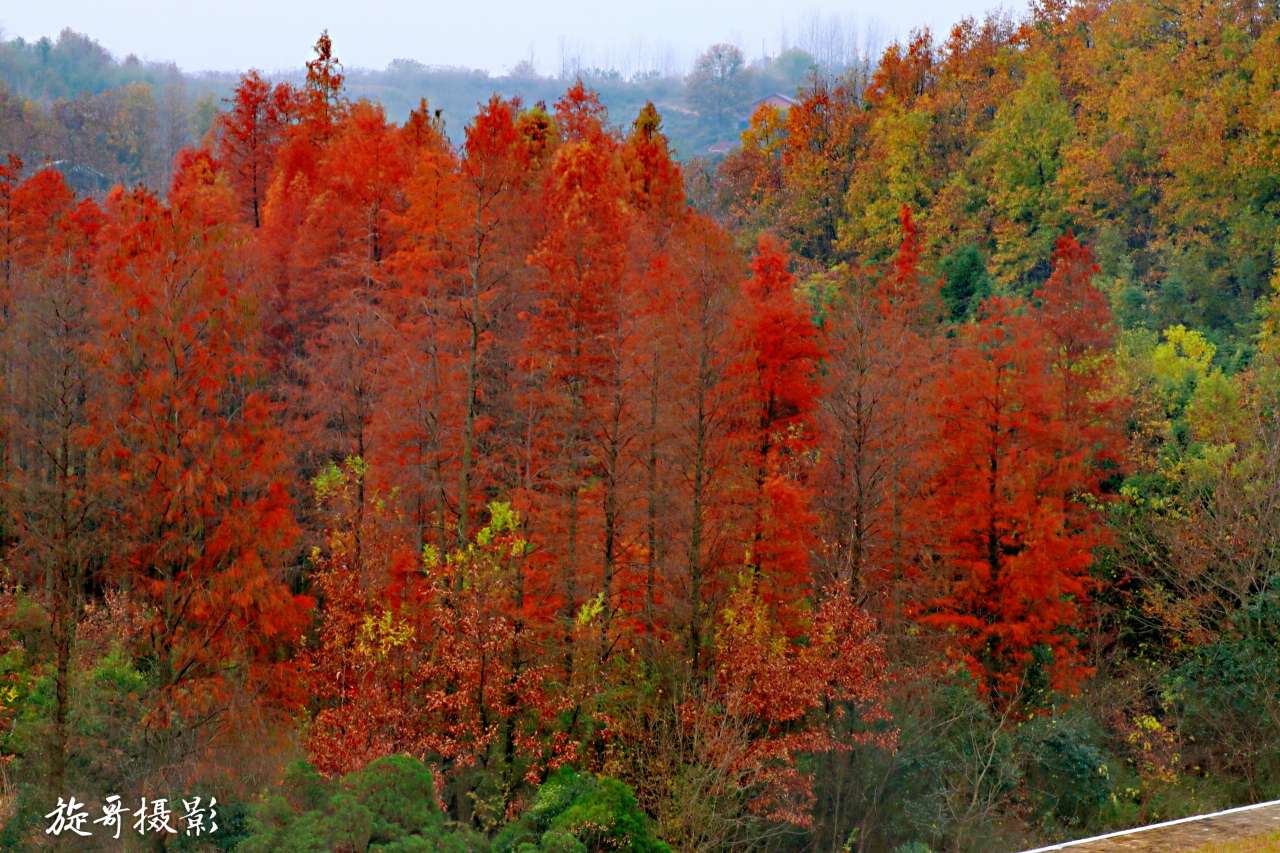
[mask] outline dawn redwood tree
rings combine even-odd
[[[21,247],[23,242],[22,221],[27,216],[15,197],[15,191],[21,183],[23,161],[17,155],[9,154],[0,165],[0,324],[0,358],[4,359],[0,367],[0,382],[4,383],[4,395],[0,400],[0,406],[8,407],[10,378],[9,349],[10,324],[13,312],[13,290],[15,279],[21,267]],[[0,432],[0,472],[7,475],[9,463],[8,436]]]
[[[946,343],[937,320],[938,287],[921,269],[921,233],[906,207],[899,211],[901,238],[896,256],[881,269],[833,277],[837,289],[823,315],[827,354],[823,364],[823,393],[818,421],[818,463],[815,473],[815,505],[819,516],[818,585],[830,595],[844,595],[850,604],[868,608],[879,620],[879,637],[895,660],[911,659],[921,649],[903,615],[904,604],[914,602],[918,578],[910,564],[921,542],[930,542],[931,531],[910,511],[928,480],[932,425],[927,415],[937,364],[945,363]],[[818,793],[826,820],[818,832],[821,839],[844,839],[866,781],[858,758],[846,752],[831,752],[819,759]],[[833,703],[828,724],[835,730],[858,725],[856,708]]]
[[[917,531],[910,530],[905,506],[918,492],[921,476],[919,451],[925,446],[927,420],[918,416],[925,405],[929,378],[942,347],[935,330],[936,288],[920,271],[920,234],[907,207],[900,212],[902,239],[897,255],[875,281],[859,275],[838,291],[827,312],[825,328],[828,352],[824,364],[825,381],[818,424],[820,459],[816,504],[820,511],[822,583],[839,584],[859,599],[878,598],[876,612],[884,618],[893,615],[902,584],[896,573],[911,554]]]
[[[608,614],[617,608],[615,576],[627,531],[620,491],[626,487],[620,449],[633,422],[627,385],[635,380],[629,352],[634,343],[625,336],[622,286],[627,260],[626,237],[632,214],[626,203],[627,181],[617,141],[603,126],[603,108],[596,97],[578,84],[556,104],[556,123],[564,137],[547,174],[542,202],[550,220],[547,232],[531,255],[535,294],[521,359],[536,383],[527,396],[533,420],[528,426],[533,438],[526,452],[526,476],[532,490],[531,532],[543,550],[538,559],[551,560],[555,574],[549,594],[559,602],[566,631],[580,605],[598,593]]]
[[[735,361],[729,377],[741,395],[732,431],[743,472],[738,491],[744,565],[750,569],[763,600],[785,621],[811,589],[811,557],[816,519],[812,510],[811,454],[816,436],[814,423],[820,392],[818,370],[824,351],[809,308],[798,299],[783,246],[767,234],[760,239],[749,278],[744,281],[736,319]]]
[[[673,268],[669,255],[688,215],[679,168],[671,159],[657,110],[646,104],[618,152],[625,178],[625,263],[611,300],[609,327],[605,341],[608,365],[603,387],[599,437],[602,463],[603,585],[607,606],[602,615],[602,635],[608,635],[616,616],[621,616],[620,634],[642,633],[653,640],[658,592],[658,563],[666,551],[666,525],[660,525],[667,421],[661,399],[675,363],[675,324],[670,322],[683,284],[682,271]]]
[[[519,102],[492,99],[467,128],[460,168],[467,228],[458,248],[464,263],[464,276],[453,307],[465,330],[461,360],[463,416],[458,476],[458,513],[457,536],[459,543],[468,542],[479,496],[502,481],[503,473],[490,467],[509,453],[495,427],[512,423],[510,390],[515,352],[512,342],[516,335],[516,312],[520,309],[528,274],[525,260],[533,246],[534,194],[530,192],[539,176],[540,161],[534,157],[519,128]]]
[[[370,458],[373,414],[378,410],[384,382],[380,374],[389,364],[382,356],[388,332],[387,297],[393,286],[387,267],[400,235],[399,219],[404,209],[404,184],[409,168],[408,150],[401,130],[386,121],[382,108],[361,100],[336,117],[319,157],[313,188],[290,253],[290,275],[297,304],[307,306],[309,339],[299,342],[301,358],[296,371],[302,382],[291,412],[307,441],[306,470],[313,470],[327,458]]]
[[[314,57],[306,63],[306,76],[303,94],[302,116],[304,121],[319,124],[330,124],[345,111],[343,89],[345,78],[342,64],[333,53],[332,40],[326,28],[319,36],[313,47]]]
[[[1092,282],[1100,270],[1090,249],[1082,244],[1069,231],[1057,241],[1053,257],[1053,271],[1049,278],[1033,295],[1037,308],[1035,315],[1047,333],[1054,351],[1053,360],[1064,417],[1074,424],[1077,435],[1077,450],[1086,456],[1078,462],[1117,467],[1123,448],[1123,437],[1118,420],[1122,401],[1107,387],[1114,361],[1115,327],[1108,298]]]
[[[219,115],[216,124],[217,155],[221,166],[228,174],[233,188],[242,205],[245,218],[256,228],[260,227],[262,212],[277,150],[298,107],[298,93],[285,83],[272,85],[254,69],[241,78],[230,100],[230,109]]]
[[[409,150],[404,132],[387,121],[382,107],[364,100],[354,103],[333,119],[318,161],[318,173],[292,253],[296,276],[310,280],[309,285],[322,292],[331,293],[378,284],[382,264],[394,252],[399,235],[398,218],[403,211],[403,183],[409,171]]]
[[[630,184],[632,203],[640,210],[651,215],[650,228],[677,228],[688,213],[681,170],[672,157],[669,141],[663,131],[662,118],[652,103],[647,102],[635,119],[625,142],[623,155]]]
[[[406,150],[406,173],[401,183],[401,204],[392,221],[399,238],[385,265],[386,286],[373,301],[381,328],[382,351],[370,363],[380,374],[376,390],[380,401],[371,411],[370,432],[379,446],[371,457],[373,487],[394,496],[415,539],[444,550],[458,544],[452,527],[456,516],[454,471],[462,429],[459,396],[462,388],[455,372],[457,341],[462,332],[447,309],[445,293],[455,286],[462,270],[457,245],[466,228],[456,154],[439,129],[419,127],[421,120],[412,117],[401,133],[411,143]]]
[[[0,413],[9,421],[14,420],[11,408],[12,364],[11,343],[14,293],[14,284],[22,265],[24,220],[30,218],[20,195],[15,199],[15,192],[20,185],[23,163],[18,156],[10,153],[0,165]],[[0,476],[7,481],[11,465],[8,430],[0,426]],[[10,537],[7,520],[0,527],[0,541],[7,542]],[[0,495],[0,507],[8,507],[8,497]]]
[[[666,619],[674,636],[683,639],[685,655],[696,669],[711,639],[714,614],[741,567],[741,547],[733,522],[733,494],[739,469],[733,430],[737,399],[730,375],[735,363],[733,309],[745,268],[727,233],[708,218],[693,217],[682,235],[672,262],[687,275],[687,299],[676,307],[669,321],[680,356],[671,363],[671,467],[672,535],[679,547],[671,556],[670,588]]]
[[[95,486],[106,499],[112,552],[109,570],[150,608],[150,620],[137,656],[148,664],[153,691],[146,723],[159,744],[175,745],[186,731],[222,732],[242,713],[276,707],[294,708],[301,699],[294,666],[285,655],[304,627],[311,601],[288,591],[282,570],[297,533],[288,493],[286,443],[277,422],[277,409],[261,389],[264,364],[259,354],[256,309],[236,261],[244,236],[231,190],[206,153],[184,153],[166,205],[145,190],[115,191],[108,199],[99,263],[101,336],[94,349],[95,380],[102,387],[89,416],[98,457]]]
[[[1099,516],[1099,502],[1115,498],[1115,483],[1132,468],[1126,422],[1134,410],[1116,376],[1116,327],[1108,298],[1092,282],[1100,270],[1090,249],[1068,231],[1057,241],[1053,257],[1053,271],[1047,281],[1032,294],[1038,308],[1034,315],[1049,337],[1058,404],[1067,427],[1063,434],[1066,443],[1057,451],[1059,475],[1082,484],[1075,493],[1062,495],[1062,511],[1070,527],[1092,533],[1099,545],[1112,544],[1112,527]]]
[[[10,296],[10,289],[15,267],[15,252],[18,236],[16,226],[17,210],[13,196],[15,188],[19,185],[23,166],[21,158],[10,153],[0,165],[0,284],[5,290],[0,296],[4,301],[7,319],[7,307]]]
[[[91,274],[102,213],[91,199],[78,203],[58,172],[41,171],[15,188],[12,199],[23,246],[11,293],[11,315],[6,326],[9,362],[2,429],[9,445],[9,466],[5,484],[6,528],[12,525],[12,548],[8,558],[17,578],[46,609],[53,657],[54,691],[47,772],[51,791],[63,789],[68,755],[76,629],[90,583],[97,582],[103,558],[99,494],[89,488],[89,466],[94,437],[87,430],[87,402],[95,393],[85,349],[95,340],[96,281]]]
[[[668,591],[667,575],[676,549],[673,533],[673,438],[672,405],[680,390],[674,379],[679,376],[681,333],[677,307],[680,295],[688,292],[690,278],[677,258],[691,222],[679,166],[673,160],[657,109],[648,102],[638,115],[621,153],[630,182],[630,203],[636,213],[629,235],[629,261],[626,281],[640,373],[634,389],[640,394],[635,437],[644,501],[643,531],[637,562],[643,562],[643,574],[635,573],[623,584],[631,589],[643,585],[643,602],[633,602],[630,609],[640,613],[641,630],[649,640],[651,654],[660,627],[665,629],[667,620],[659,618],[659,608]]]
[[[1103,529],[1094,509],[1076,508],[1076,501],[1098,492],[1101,475],[1077,450],[1086,439],[1066,415],[1053,372],[1054,348],[1050,338],[1024,301],[993,296],[984,303],[979,322],[964,329],[958,347],[932,387],[932,416],[937,431],[928,447],[932,465],[927,495],[914,506],[934,533],[925,545],[919,584],[936,591],[916,604],[915,615],[924,624],[939,628],[986,693],[996,702],[1034,701],[1038,688],[1072,690],[1087,671],[1074,634],[1083,624],[1094,583],[1089,571],[1095,549],[1103,540]]]
[[[439,548],[462,546],[471,536],[472,520],[485,499],[517,485],[513,467],[502,463],[514,458],[513,364],[519,337],[518,310],[528,296],[526,259],[532,247],[536,168],[519,126],[518,103],[493,98],[468,126],[463,151],[455,153],[441,133],[417,148],[406,190],[402,248],[393,262],[399,283],[392,345],[412,379],[392,383],[390,411],[382,413],[397,464],[391,474],[425,539],[429,536]]]
[[[332,52],[332,42],[326,30],[312,47],[316,57],[307,63],[305,86],[296,94],[296,115],[278,146],[262,213],[262,226],[256,242],[264,295],[273,315],[267,327],[272,339],[271,354],[290,382],[299,383],[298,364],[307,342],[323,325],[331,302],[307,275],[309,262],[318,262],[322,259],[299,257],[296,251],[299,235],[319,193],[321,161],[328,141],[350,106],[344,95],[342,67]]]

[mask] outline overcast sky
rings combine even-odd
[[[964,15],[980,16],[1000,0],[811,0],[630,0],[622,4],[600,0],[288,0],[3,0],[0,4],[0,26],[6,37],[54,37],[65,26],[92,36],[120,58],[132,53],[146,60],[173,61],[185,70],[287,69],[301,66],[318,31],[327,27],[335,41],[335,52],[348,67],[381,68],[395,58],[410,58],[427,64],[473,67],[500,73],[529,57],[543,73],[559,72],[563,58],[579,57],[584,66],[615,67],[628,72],[647,68],[681,71],[702,48],[722,40],[738,44],[750,58],[776,52],[783,39],[796,45],[809,22],[837,19],[845,30],[857,28],[860,42],[870,33],[883,43],[905,35],[913,27],[925,24],[941,34]]]

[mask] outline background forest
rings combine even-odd
[[[996,16],[889,46],[874,63],[806,63],[785,100],[759,102],[725,156],[676,158],[665,128],[688,120],[687,140],[735,132],[735,115],[696,108],[679,120],[637,81],[638,104],[608,113],[593,81],[564,81],[528,100],[486,92],[456,128],[424,98],[411,111],[357,95],[325,33],[297,81],[243,75],[225,100],[196,96],[176,71],[113,61],[84,38],[0,45],[0,144],[13,150],[0,175],[0,847],[58,844],[45,829],[68,794],[87,804],[217,798],[217,833],[123,832],[130,845],[171,850],[1006,850],[1280,796],[1280,6],[1251,0],[1037,2],[1019,21]],[[718,45],[680,87],[744,110],[775,86]],[[117,845],[100,826],[93,839],[61,838],[67,848]]]
[[[829,77],[843,75],[865,80],[880,42],[872,27],[862,36],[837,20],[813,18],[801,25],[793,48],[749,62],[738,47],[723,43],[707,49],[686,75],[673,67],[673,60],[639,63],[629,72],[586,65],[580,54],[565,48],[555,75],[543,76],[526,60],[499,77],[480,70],[425,65],[412,59],[397,59],[381,70],[345,68],[344,89],[348,98],[377,101],[393,121],[404,121],[425,94],[446,123],[446,133],[455,144],[478,107],[494,94],[531,103],[553,103],[574,81],[583,80],[617,118],[636,115],[646,102],[654,102],[664,116],[664,130],[679,158],[722,155],[733,147],[757,99],[792,95],[814,70]],[[221,72],[185,73],[172,64],[144,62],[131,55],[120,62],[94,40],[68,29],[51,40],[0,39],[0,150],[20,154],[28,164],[66,162],[67,177],[78,191],[103,193],[114,184],[142,182],[160,191],[168,186],[177,152],[202,140],[239,81],[237,75]],[[298,70],[263,73],[269,80],[301,87],[306,77]]]

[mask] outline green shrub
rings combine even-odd
[[[620,781],[606,777],[597,777],[564,767],[544,783],[528,810],[515,822],[498,834],[493,845],[494,853],[574,853],[599,850],[621,850],[636,853],[670,853],[670,848],[655,836],[651,820],[641,810],[631,790]]]
[[[309,765],[299,763],[291,767],[279,792],[266,797],[251,813],[248,835],[237,849],[245,853],[306,853],[344,849],[407,853],[458,853],[490,850],[490,844],[483,836],[448,821],[436,804],[432,774],[422,762],[404,755],[379,759],[339,780],[326,780]],[[631,790],[619,780],[561,769],[539,789],[526,813],[499,833],[491,849],[505,853],[586,853],[601,850],[632,851],[636,853],[670,853],[670,848],[655,837],[651,820],[641,811]]]
[[[1113,775],[1110,758],[1101,744],[1101,735],[1091,721],[1078,713],[1032,719],[1023,725],[1019,733],[1019,751],[1023,755],[1024,777],[1033,804],[1042,816],[1073,827],[1092,824],[1111,799],[1114,788]]]
[[[308,765],[296,765],[288,772],[282,792],[268,797],[254,810],[249,822],[249,835],[237,849],[246,853],[305,853],[345,849],[407,852],[412,851],[474,851],[484,849],[483,839],[462,830],[446,826],[445,818],[436,805],[432,774],[419,760],[406,756],[381,758],[339,780],[327,781]]]

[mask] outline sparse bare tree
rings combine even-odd
[[[699,57],[687,81],[691,101],[702,114],[712,118],[719,125],[723,125],[728,114],[741,103],[745,94],[744,75],[745,62],[741,49],[731,44],[721,43],[712,46]]]

